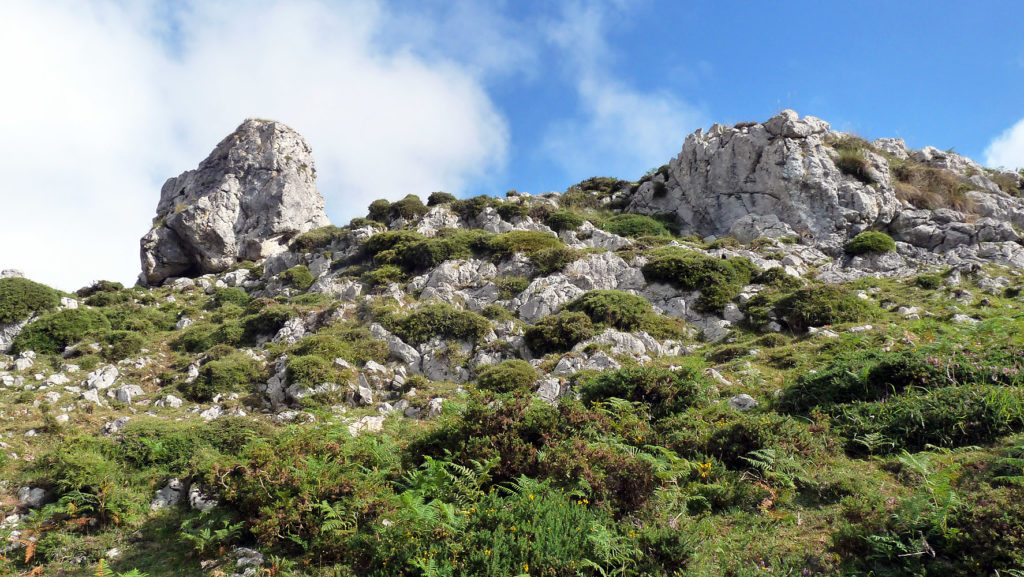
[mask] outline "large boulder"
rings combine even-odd
[[[278,122],[250,118],[223,140],[197,168],[170,179],[163,186],[153,227],[141,240],[142,282],[156,286],[168,277],[193,276],[222,271],[242,260],[257,260],[286,250],[288,241],[297,234],[329,224],[324,209],[324,201],[315,186],[315,168],[310,146],[298,133]]]
[[[870,227],[883,227],[893,219],[899,208],[885,157],[866,149],[862,152],[865,162],[863,181],[842,171],[836,164],[840,154],[834,145],[844,135],[830,131],[828,123],[812,117],[800,118],[794,111],[786,110],[764,123],[729,127],[715,124],[707,133],[699,130],[686,138],[682,152],[650,180],[641,185],[630,201],[627,211],[651,215],[670,215],[675,217],[684,233],[722,236],[738,231],[790,231],[839,247],[845,239]]]

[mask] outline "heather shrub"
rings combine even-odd
[[[434,191],[428,197],[427,206],[431,207],[439,205],[454,203],[457,199],[455,196],[449,193],[441,191]]]
[[[533,384],[539,377],[537,370],[526,361],[516,359],[514,360],[507,360],[495,365],[487,367],[481,370],[477,378],[477,384],[482,389],[497,393],[511,393],[519,395],[529,395]]]
[[[344,239],[348,234],[345,229],[332,225],[327,225],[298,235],[291,241],[290,246],[291,250],[299,252],[309,252],[318,250],[328,246],[333,243]]]
[[[196,402],[210,402],[216,394],[236,392],[248,392],[261,377],[261,372],[257,362],[241,352],[233,352],[217,359],[209,361],[202,365],[199,370],[199,376],[191,383],[179,383],[179,389],[189,399]]]
[[[568,351],[578,343],[594,336],[595,332],[591,319],[584,313],[563,311],[558,314],[542,318],[535,324],[526,330],[524,336],[527,346],[537,355],[545,355],[551,353]]]
[[[616,290],[594,290],[588,292],[566,305],[566,309],[570,311],[581,312],[587,315],[593,323],[607,325],[623,331],[629,331],[638,330],[653,314],[653,310],[649,302],[642,297]]]
[[[110,330],[110,321],[99,310],[79,308],[80,309],[68,309],[47,315],[28,325],[12,342],[12,353],[17,354],[22,351],[31,350],[41,354],[49,354],[60,353],[67,347],[89,336],[100,337]]]
[[[670,232],[663,223],[646,215],[632,214],[620,214],[603,221],[601,228],[606,231],[624,237],[638,238],[648,236],[658,237],[663,236],[670,236]]]
[[[867,320],[879,311],[877,306],[866,299],[862,299],[846,288],[834,285],[822,285],[799,290],[779,300],[775,307],[777,314],[795,331],[826,325]]]
[[[27,319],[34,313],[52,310],[60,304],[60,293],[45,285],[21,278],[2,278],[0,282],[0,324],[12,323]]]
[[[297,265],[279,274],[278,277],[300,291],[304,291],[308,290],[315,280],[306,265]]]
[[[544,223],[555,231],[576,230],[587,220],[582,216],[574,212],[566,210],[557,210],[547,215]]]
[[[747,258],[719,259],[707,256],[701,253],[673,247],[656,250],[651,259],[642,269],[645,278],[650,282],[661,282],[673,285],[684,290],[700,290],[701,295],[696,304],[698,309],[708,311],[721,311],[724,306],[736,298],[743,287],[751,281],[754,269]]]
[[[845,245],[845,250],[849,253],[855,255],[859,255],[867,253],[877,253],[892,252],[896,250],[895,241],[888,235],[884,233],[875,231],[866,231],[857,235]]]
[[[677,370],[665,368],[644,366],[626,367],[613,371],[608,371],[583,379],[579,384],[578,390],[584,403],[591,404],[604,401],[613,397],[647,404],[653,416],[664,416],[682,411],[697,404],[699,400],[702,386],[705,382],[701,367],[696,363],[690,363]]]
[[[444,303],[430,303],[409,313],[390,313],[380,319],[382,323],[409,344],[418,345],[434,337],[448,338],[464,340],[480,340],[491,330],[491,323],[479,314],[459,309]]]

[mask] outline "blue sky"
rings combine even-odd
[[[688,2],[574,0],[570,2],[464,2],[384,0],[50,0],[8,0],[0,5],[0,69],[6,71],[0,104],[0,169],[6,176],[0,232],[0,268],[18,268],[37,279],[70,290],[102,277],[132,283],[138,270],[138,238],[147,231],[163,180],[194,166],[245,117],[270,117],[292,125],[312,143],[329,215],[337,225],[363,214],[371,199],[443,190],[462,195],[557,191],[595,174],[633,179],[677,154],[687,133],[712,124],[766,119],[787,107],[865,137],[902,136],[911,147],[952,148],[988,165],[1024,166],[1024,5],[1012,2]]]

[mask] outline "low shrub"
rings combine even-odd
[[[931,445],[942,447],[956,447],[990,443],[1002,437],[1024,431],[1024,393],[1020,389],[990,385],[946,387],[925,391],[917,391],[876,402],[855,402],[842,407],[835,419],[837,427],[848,442],[847,449],[857,454],[869,448],[862,440],[875,438],[869,449],[876,453],[901,450],[920,451]]]
[[[400,200],[390,204],[389,211],[389,216],[393,219],[402,218],[406,220],[414,220],[424,215],[429,209],[425,206],[417,195],[411,194]]]
[[[927,290],[934,290],[942,287],[944,283],[942,276],[937,274],[921,274],[914,278],[914,284],[920,288]]]
[[[304,291],[308,290],[315,280],[306,265],[297,265],[277,275],[279,278],[287,282],[299,291]]]
[[[345,377],[332,361],[316,355],[290,356],[287,366],[287,376],[290,383],[303,385],[311,388],[319,386],[325,383],[338,383]]]
[[[799,288],[804,285],[800,278],[788,275],[783,267],[773,267],[760,272],[754,278],[752,282],[779,289],[788,290]]]
[[[430,303],[406,314],[392,314],[380,319],[384,325],[406,342],[413,345],[419,345],[435,337],[469,340],[481,340],[491,329],[491,323],[480,314],[458,309],[445,303]]]
[[[374,201],[369,205],[368,210],[367,219],[386,224],[387,225],[391,204],[387,199],[379,199]]]
[[[0,324],[17,322],[27,319],[35,313],[52,310],[60,304],[60,292],[45,285],[22,278],[1,278],[0,283]]]
[[[608,371],[582,380],[578,387],[581,399],[588,405],[604,401],[613,397],[647,404],[650,408],[651,414],[657,417],[679,412],[696,405],[699,401],[702,385],[706,385],[701,366],[694,362],[675,370],[665,368],[645,366],[627,367],[612,371]]]
[[[660,237],[667,236],[671,234],[664,224],[655,219],[645,215],[633,214],[620,214],[603,221],[601,228],[610,233],[625,237],[638,238],[648,236]]]
[[[531,258],[542,250],[563,248],[564,244],[554,235],[540,231],[511,231],[491,238],[488,245],[497,260],[509,257],[516,253],[521,253]]]
[[[528,216],[529,212],[529,207],[526,203],[512,202],[502,202],[496,206],[496,209],[501,218],[506,221],[511,221],[517,218]]]
[[[846,288],[834,285],[822,285],[801,289],[781,299],[776,303],[775,311],[789,326],[791,330],[801,331],[807,328],[849,322],[856,322],[870,319],[879,312],[878,307],[867,299],[862,299]]]
[[[373,337],[368,328],[362,326],[349,324],[342,324],[333,326],[314,335],[308,336],[296,342],[291,349],[291,353],[297,355],[314,355],[330,360],[340,357],[351,363],[361,364],[371,360],[383,364],[391,353],[386,343]]]
[[[561,246],[552,248],[540,250],[530,256],[531,261],[538,267],[539,271],[542,275],[548,275],[561,270],[573,262],[579,259],[582,255],[580,251],[564,246]]]
[[[745,285],[749,283],[755,270],[747,258],[717,259],[698,252],[672,247],[655,250],[651,260],[641,269],[648,282],[661,282],[673,285],[684,290],[700,290],[701,295],[696,304],[697,309],[707,311],[721,311],[725,305],[734,300]]]
[[[477,379],[477,384],[482,389],[497,393],[510,393],[518,395],[528,395],[531,391],[533,385],[539,377],[537,370],[526,361],[516,359],[514,360],[507,360],[495,365],[487,367],[480,372]]]
[[[261,371],[257,362],[243,353],[233,352],[215,360],[208,361],[200,367],[198,377],[191,383],[179,383],[179,389],[189,399],[196,402],[210,402],[216,394],[236,392],[248,392],[261,378]]]
[[[310,252],[322,249],[336,242],[345,239],[348,233],[345,229],[332,225],[327,225],[298,235],[291,241],[290,246],[291,250],[298,252]]]
[[[429,207],[453,203],[458,199],[455,196],[449,193],[441,191],[435,191],[428,196],[427,205]]]
[[[12,342],[12,353],[17,354],[23,351],[32,350],[40,354],[53,354],[62,352],[66,347],[78,342],[88,336],[96,338],[101,337],[110,330],[110,321],[97,309],[68,309],[47,315],[28,325]]]
[[[835,162],[837,168],[842,172],[853,177],[866,184],[874,184],[875,180],[870,173],[870,163],[867,158],[866,151],[870,146],[865,140],[856,137],[848,136],[834,142],[833,145],[839,154]]]
[[[577,344],[594,336],[595,332],[591,319],[585,313],[563,311],[558,314],[540,319],[537,323],[526,330],[524,336],[526,344],[534,354],[542,356],[551,353],[564,352],[570,350]]]
[[[392,283],[405,283],[407,275],[403,269],[395,265],[382,265],[374,269],[366,272],[361,275],[361,280],[372,286],[385,285]]]
[[[653,310],[649,302],[642,297],[616,290],[594,290],[588,292],[566,305],[566,310],[585,313],[595,324],[610,326],[622,331],[631,331],[639,329],[653,314]]]
[[[99,292],[117,292],[121,291],[125,288],[122,283],[114,281],[103,280],[99,280],[85,287],[79,289],[75,291],[75,295],[80,298],[87,298]]]
[[[579,228],[586,220],[583,216],[571,211],[565,210],[557,210],[547,215],[544,223],[555,231],[574,230]]]
[[[226,304],[233,304],[241,307],[245,307],[249,303],[250,299],[249,295],[242,289],[237,287],[224,287],[215,289],[210,304],[211,309],[222,307]]]
[[[513,320],[516,318],[513,312],[498,304],[492,304],[485,306],[481,313],[485,317],[493,321],[500,322],[504,322]]]
[[[929,167],[913,161],[906,161],[892,166],[892,172],[897,181],[894,185],[898,199],[906,201],[917,208],[933,210],[940,208],[948,208],[967,213],[974,213],[976,208],[973,201],[965,194],[973,187],[955,174],[947,170]]]
[[[114,330],[105,336],[105,345],[102,352],[103,357],[109,361],[118,361],[140,353],[142,349],[146,346],[146,341],[140,333],[134,331],[118,330]]]
[[[866,231],[857,235],[845,245],[846,252],[855,255],[859,255],[867,253],[877,253],[892,252],[896,250],[895,241],[888,235],[884,233],[875,231]]]
[[[502,277],[493,280],[499,289],[499,298],[505,300],[514,298],[529,286],[530,280],[523,277]]]

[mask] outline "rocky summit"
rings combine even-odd
[[[327,222],[308,143],[281,123],[248,119],[198,166],[163,186],[153,227],[142,241],[142,278],[134,288],[103,280],[67,294],[5,269],[0,276],[0,559],[13,575],[339,576],[680,575],[1017,575],[1024,558],[1024,174],[983,167],[951,151],[909,149],[901,139],[866,140],[787,110],[765,121],[716,126],[687,135],[679,155],[635,180],[593,176],[560,192],[462,198],[441,191],[370,203],[366,214],[338,227]]]
[[[193,276],[222,271],[242,260],[258,260],[285,250],[288,241],[297,234],[328,224],[323,199],[316,189],[316,171],[310,146],[298,133],[278,122],[248,119],[223,140],[198,167],[168,180],[162,188],[153,227],[141,240],[142,282],[157,285],[170,276]]]

